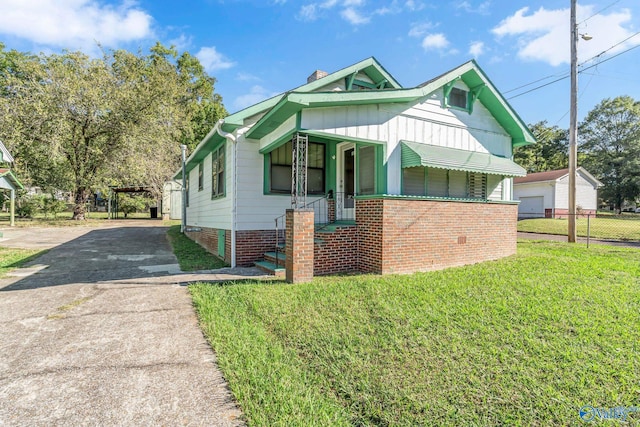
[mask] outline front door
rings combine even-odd
[[[355,201],[354,197],[355,193],[355,145],[351,143],[338,144],[338,166],[337,170],[338,174],[337,178],[338,190],[336,197],[336,220],[355,220]]]

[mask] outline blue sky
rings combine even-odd
[[[218,81],[216,87],[228,110],[232,112],[306,82],[306,77],[317,69],[332,72],[374,55],[405,87],[413,87],[474,57],[527,124],[546,119],[550,125],[568,126],[569,79],[517,96],[523,92],[569,74],[569,0],[526,1],[487,0],[193,0],[182,2],[169,0],[1,0],[0,5],[0,40],[9,48],[25,51],[52,53],[63,49],[80,50],[97,55],[96,41],[109,48],[146,49],[158,40],[195,54]],[[579,61],[593,67],[581,73],[579,80],[579,118],[604,98],[627,94],[640,101],[640,47],[640,33],[640,2],[636,0],[593,0],[578,3],[579,32],[593,36],[592,41],[579,43]],[[536,84],[512,90],[538,80]]]

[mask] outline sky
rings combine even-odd
[[[332,72],[373,56],[405,87],[415,86],[472,59],[476,61],[525,122],[530,124],[546,120],[548,125],[567,128],[569,120],[569,0],[438,0],[120,0],[0,0],[0,41],[9,49],[49,54],[66,50],[80,50],[91,55],[99,56],[98,43],[107,48],[146,52],[156,41],[196,55],[209,73],[217,79],[216,89],[230,113],[303,84],[311,73],[317,69]],[[580,64],[578,114],[580,120],[603,99],[624,95],[640,100],[640,0],[592,0],[578,3],[578,33],[592,36],[590,41],[578,40],[578,60]]]

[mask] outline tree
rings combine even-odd
[[[600,193],[601,198],[612,203],[619,213],[625,200],[633,201],[640,196],[640,103],[628,96],[620,96],[613,99],[606,98],[590,111],[579,127],[579,134],[583,156],[582,165],[605,184]]]
[[[568,167],[568,131],[555,126],[549,127],[545,120],[529,126],[538,143],[518,148],[517,148],[514,154],[514,160],[523,167],[530,173],[561,169]]]
[[[178,166],[180,157],[180,143],[190,143],[203,136],[201,129],[226,115],[219,96],[214,94],[214,79],[208,76],[196,58],[186,53],[179,57],[174,48],[166,48],[157,42],[148,55],[135,54],[122,50],[103,52],[103,58],[93,59],[79,52],[33,56],[11,56],[10,72],[0,73],[2,93],[0,97],[0,135],[21,161],[19,167],[24,169],[32,184],[48,189],[71,190],[75,196],[73,219],[84,219],[86,202],[93,189],[104,189],[109,185],[143,185],[151,187],[158,196],[164,182]]]
[[[120,194],[118,197],[118,209],[123,212],[125,219],[131,213],[144,210],[146,209],[148,204],[154,200],[144,196],[136,195]]]

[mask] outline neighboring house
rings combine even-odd
[[[15,226],[15,206],[16,190],[24,188],[13,172],[8,168],[0,168],[0,190],[9,192],[10,205],[9,209],[10,213],[10,225]],[[1,141],[0,142],[0,164],[12,164],[15,160]]]
[[[306,84],[228,116],[214,127],[187,159],[187,235],[234,266],[247,266],[265,258],[265,252],[271,252],[282,235],[282,222],[275,221],[294,203],[299,206],[304,191],[291,195],[292,179],[306,180],[308,208],[315,210],[314,274],[327,274],[349,271],[384,273],[421,271],[473,263],[512,255],[516,250],[517,203],[512,200],[512,176],[524,176],[527,172],[512,161],[513,148],[535,142],[533,135],[473,60],[418,86],[404,89],[373,57],[331,74],[315,71]],[[308,160],[297,168],[295,159],[306,151]],[[173,179],[182,179],[179,170]],[[273,254],[266,256],[273,263]]]
[[[514,183],[514,199],[519,200],[518,214],[520,219],[533,218],[566,218],[568,213],[569,169],[556,170],[529,174],[527,176],[515,178]],[[603,184],[583,168],[579,167],[576,171],[576,212],[582,215],[595,214],[598,206],[597,191]]]

